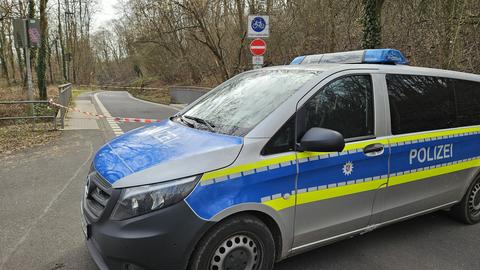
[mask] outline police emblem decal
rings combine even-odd
[[[346,162],[343,166],[342,171],[345,176],[349,176],[350,175],[353,173],[353,169],[354,167],[352,162],[350,161]]]

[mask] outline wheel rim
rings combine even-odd
[[[210,270],[254,270],[258,269],[261,253],[255,240],[248,236],[243,234],[239,234],[230,237],[223,241],[221,245],[216,250],[210,262]]]
[[[473,188],[469,198],[469,208],[470,212],[473,217],[476,217],[480,215],[480,182],[478,182]]]

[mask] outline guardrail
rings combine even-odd
[[[152,90],[157,91],[161,91],[163,95],[168,95],[169,97],[170,103],[185,104],[191,103],[212,89],[207,87],[187,86],[166,86],[162,88],[142,87],[135,87],[112,85],[75,85],[78,87],[85,87],[103,89],[116,90],[146,91]]]
[[[137,90],[162,90],[162,88],[143,87],[133,87],[129,86],[111,85],[92,85],[94,84],[89,85],[85,85],[79,84],[81,85],[74,85],[77,87],[83,87],[94,88],[105,89],[103,88],[109,89],[109,88],[113,90],[120,90],[122,91],[126,89]]]
[[[35,126],[37,118],[38,119],[52,119],[52,124],[53,122],[54,129],[56,129],[56,117],[54,114],[50,115],[37,115],[36,107],[35,104],[44,104],[48,106],[50,105],[48,101],[42,100],[38,100],[40,101],[0,101],[0,105],[23,105],[21,104],[28,105],[29,103],[30,110],[30,114],[32,115],[22,116],[18,116],[0,117],[0,120],[14,120],[12,121],[21,120],[33,120],[33,124],[32,129],[35,130]]]
[[[172,103],[185,104],[189,104],[196,100],[202,96],[206,93],[212,89],[210,88],[205,87],[185,86],[170,86],[168,87],[171,100]]]
[[[59,104],[65,107],[68,107],[71,98],[72,92],[72,83],[69,83],[58,86],[59,94]],[[63,129],[64,127],[64,121],[66,114],[67,110],[64,108],[60,108],[58,114],[58,116],[60,119],[61,128]]]

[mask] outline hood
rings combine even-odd
[[[115,188],[143,185],[162,182],[198,174],[228,166],[234,162],[240,151],[243,144],[243,139],[239,137],[229,136],[190,128],[171,121],[166,120],[161,122],[148,125],[125,134],[109,142],[98,150],[94,159],[94,166],[97,172]]]

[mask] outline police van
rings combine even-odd
[[[393,223],[441,209],[450,210],[453,216],[467,224],[479,223],[480,217],[480,75],[408,66],[405,58],[399,51],[390,49],[369,50],[297,57],[291,65],[266,68],[243,73],[223,83],[169,119],[134,130],[110,141],[96,153],[87,181],[82,206],[82,223],[90,253],[100,269],[188,269],[192,270],[257,269],[272,269],[275,262],[296,254]]]

